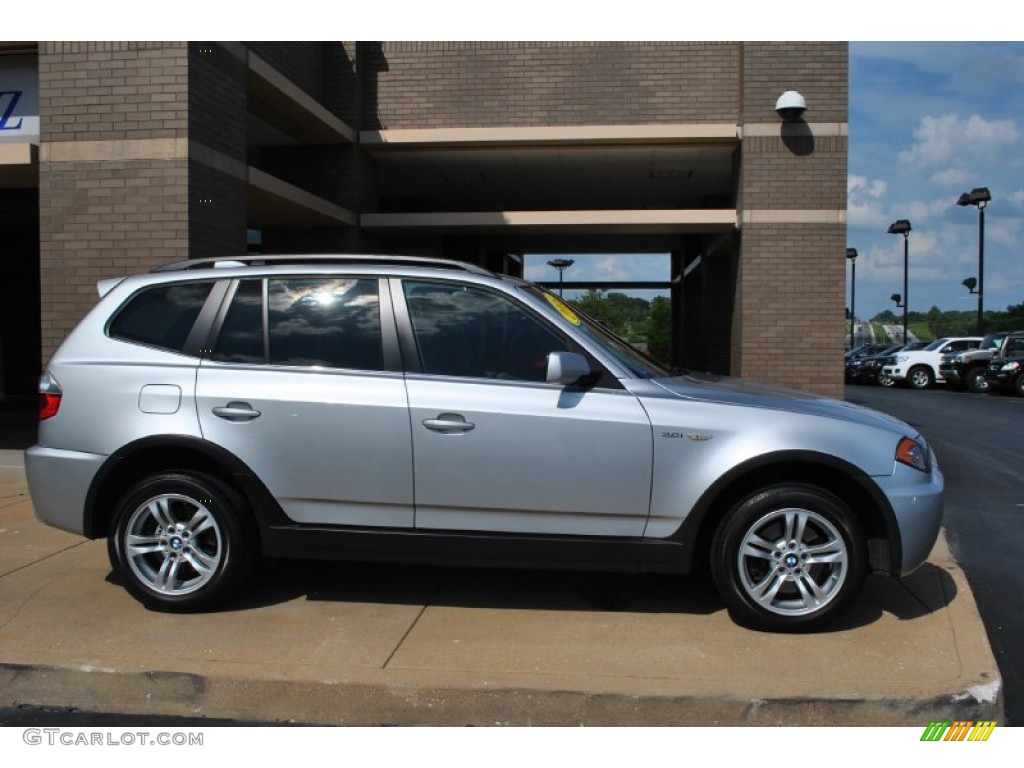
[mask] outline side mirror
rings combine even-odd
[[[591,375],[590,367],[585,357],[577,353],[562,351],[555,351],[548,354],[546,377],[546,382],[567,385],[576,383],[582,378]]]

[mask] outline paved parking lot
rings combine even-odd
[[[826,633],[802,636],[759,634],[733,625],[705,577],[631,576],[282,561],[268,564],[241,598],[217,613],[181,616],[148,612],[126,594],[111,574],[103,541],[87,542],[36,523],[26,494],[20,452],[0,450],[0,707],[33,704],[112,712],[330,724],[559,725],[923,725],[934,719],[1002,720],[1001,679],[966,579],[941,540],[927,565],[904,583],[873,576],[858,606],[843,624]]]

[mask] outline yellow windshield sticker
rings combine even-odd
[[[575,314],[569,306],[560,299],[552,294],[544,293],[545,297],[550,304],[568,321],[574,325],[580,325],[579,317]]]

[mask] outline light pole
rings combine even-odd
[[[897,220],[890,225],[887,231],[890,234],[901,234],[904,238],[904,275],[902,299],[903,317],[903,342],[907,344],[908,338],[908,306],[909,302],[908,279],[908,239],[911,228],[911,224],[909,220]]]
[[[559,296],[563,298],[563,272],[574,264],[574,259],[558,258],[559,259],[548,260],[548,265],[556,269],[559,274]]]
[[[846,248],[846,258],[851,262],[851,293],[850,316],[850,350],[854,349],[855,345],[855,297],[856,261],[859,252],[854,248]]]
[[[992,199],[988,187],[975,188],[969,193],[964,193],[958,198],[957,205],[964,207],[971,205],[977,206],[979,213],[979,244],[978,248],[979,260],[979,268],[977,282],[978,307],[977,314],[977,331],[979,335],[983,335],[983,303],[984,281],[984,236],[985,210],[987,203]]]

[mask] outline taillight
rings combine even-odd
[[[39,417],[40,421],[48,419],[56,415],[59,409],[62,396],[62,392],[59,385],[53,376],[49,372],[45,372],[40,376],[39,389]]]

